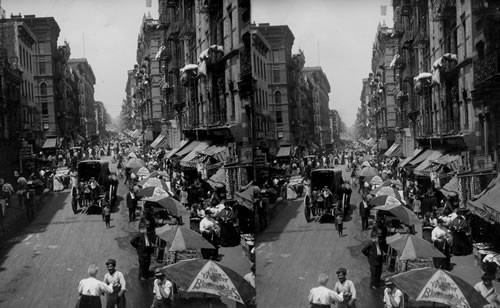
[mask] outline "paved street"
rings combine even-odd
[[[307,298],[310,288],[317,286],[318,275],[324,271],[331,277],[328,286],[332,288],[337,279],[336,271],[340,266],[348,269],[347,277],[354,282],[358,293],[357,307],[375,307],[374,303],[381,303],[383,289],[374,291],[369,288],[369,268],[366,257],[360,252],[364,244],[369,242],[369,231],[361,231],[361,222],[358,212],[358,205],[361,199],[354,186],[351,201],[351,208],[353,212],[344,223],[344,236],[340,239],[333,223],[321,224],[317,222],[307,223],[304,216],[303,200],[302,198],[285,203],[271,222],[266,230],[257,237],[257,283],[258,308],[305,307],[309,306]],[[348,177],[348,173],[344,172],[344,178]]]
[[[0,307],[11,308],[28,307],[73,307],[77,298],[77,288],[79,280],[87,277],[87,268],[90,263],[97,263],[100,269],[97,277],[102,279],[106,272],[105,261],[110,258],[117,259],[117,269],[123,272],[127,283],[127,307],[150,307],[152,295],[152,281],[138,281],[138,266],[136,254],[129,241],[137,229],[137,223],[129,223],[127,210],[124,203],[119,196],[121,203],[116,212],[112,214],[111,229],[106,229],[100,215],[73,214],[71,207],[69,189],[62,192],[50,193],[45,199],[45,204],[34,220],[25,228],[14,234],[0,248],[0,270],[1,274],[0,285]],[[220,253],[224,255],[222,262],[243,275],[250,271],[250,264],[240,247],[220,249]],[[123,196],[127,190],[122,183],[119,188],[119,195]],[[234,302],[224,301],[227,305],[219,305],[223,307],[236,307]],[[195,307],[204,307],[198,303]]]

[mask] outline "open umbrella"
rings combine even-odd
[[[402,205],[391,204],[389,205],[377,206],[372,209],[378,210],[385,211],[389,212],[398,218],[404,223],[411,226],[412,225],[416,225],[420,224],[420,220],[416,214],[404,206]]]
[[[159,171],[154,171],[148,176],[151,177],[156,177],[160,176],[165,178],[170,176],[168,174],[168,173],[164,171],[161,171],[157,170]]]
[[[394,197],[400,200],[402,200],[402,197],[398,190],[394,188],[387,186],[382,186],[380,187],[379,187],[370,192],[370,194],[374,195],[375,197],[380,196],[386,195]]]
[[[165,190],[165,191],[169,191],[168,184],[167,186],[166,182],[158,178],[152,177],[148,177],[138,182],[138,185],[142,187],[142,188],[151,187],[159,187]]]
[[[373,177],[378,175],[379,174],[378,169],[377,169],[373,167],[365,167],[360,171],[359,176],[369,177]]]
[[[179,216],[188,215],[189,213],[181,203],[169,195],[165,196],[163,195],[159,195],[161,196],[157,196],[147,197],[142,200],[146,201],[151,202],[156,204],[167,210],[171,215],[179,217]]]
[[[379,176],[374,176],[370,181],[369,183],[372,185],[378,185],[378,186],[382,185],[383,181],[381,177]]]
[[[159,187],[151,187],[153,186],[150,187],[142,188],[137,194],[138,197],[150,197],[165,196],[169,196],[168,192],[163,189]]]
[[[369,201],[369,205],[374,206],[383,206],[398,205],[402,205],[401,201],[394,197],[388,195],[384,195],[382,196],[378,196],[373,198]]]
[[[125,167],[128,168],[132,168],[130,169],[143,167],[146,165],[144,161],[142,159],[136,158],[131,158],[126,162]]]
[[[162,268],[161,271],[171,280],[176,283],[179,288],[189,292],[198,292],[212,294],[230,299],[244,304],[252,299],[255,295],[255,288],[250,285],[243,277],[231,269],[215,261],[203,259],[189,259],[191,260],[180,261]]]
[[[455,307],[473,308],[478,307],[482,307],[488,304],[488,301],[467,282],[447,271],[434,268],[422,268],[412,270],[395,275],[389,278],[401,291],[409,296],[409,298],[418,301],[439,303]]]
[[[135,152],[130,152],[127,156],[128,159],[133,158],[137,158],[137,154],[136,156]]]
[[[182,226],[176,225],[165,225],[155,230],[157,236],[166,241],[169,251],[173,252],[205,248],[210,249],[214,249],[216,248],[198,233],[192,230]]]
[[[370,163],[368,161],[364,161],[361,165],[362,169],[364,167],[372,167]]]
[[[139,177],[146,177],[150,175],[150,171],[145,167],[135,167],[137,168],[132,168],[131,172],[135,174]]]
[[[382,186],[395,186],[397,188],[402,189],[403,185],[402,185],[401,181],[400,181],[396,179],[390,179],[383,182]]]
[[[442,253],[429,242],[423,239],[411,234],[406,234],[402,235],[398,233],[394,235],[386,238],[387,244],[397,251],[399,255],[399,259],[402,260],[427,259],[428,258],[445,258],[445,255]]]
[[[367,155],[363,156],[360,160],[360,161],[365,162],[367,162],[373,160],[373,156],[369,155]]]

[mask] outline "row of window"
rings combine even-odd
[[[254,52],[253,57],[253,61],[254,73],[262,79],[267,81],[267,74],[266,65],[264,61],[259,57],[258,58]]]
[[[28,50],[23,47],[25,46],[19,45],[19,51],[20,59],[19,59],[21,67],[24,69],[28,70],[29,72],[33,72],[32,61],[33,61],[31,52]]]

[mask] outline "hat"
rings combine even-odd
[[[164,276],[164,274],[161,270],[160,268],[156,268],[154,274],[156,277],[163,276]]]
[[[387,278],[385,280],[385,285],[388,286],[394,285],[394,283],[390,280]]]
[[[116,266],[116,260],[114,259],[108,259],[105,264],[108,265],[113,264],[111,265]]]
[[[342,273],[345,275],[346,275],[347,271],[345,268],[339,268],[336,272],[337,274]]]

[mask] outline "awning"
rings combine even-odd
[[[409,162],[415,158],[420,154],[422,153],[424,149],[418,148],[420,149],[415,149],[413,156],[408,157],[399,164],[399,167],[403,167],[409,163]]]
[[[197,141],[193,140],[182,148],[176,153],[175,154],[176,157],[182,157],[188,154],[189,153],[196,147],[200,144],[200,141]]]
[[[225,162],[229,154],[226,146],[219,146],[213,145],[202,151],[201,150],[201,154],[208,156],[214,157],[217,160],[221,162]]]
[[[426,150],[420,154],[413,159],[408,163],[409,166],[413,166],[413,167],[417,166],[429,157],[435,151],[431,150]]]
[[[211,187],[215,189],[217,187],[222,187],[225,185],[226,179],[226,173],[224,168],[221,168],[217,170],[217,172],[208,179],[207,182]]]
[[[290,146],[281,146],[276,156],[277,157],[288,157],[290,156],[291,148]]]
[[[57,138],[47,138],[44,143],[42,147],[42,149],[56,148],[57,146]]]
[[[180,165],[183,166],[188,167],[192,167],[192,164],[189,164],[200,152],[206,149],[210,146],[211,141],[201,141],[195,148],[182,159],[181,158]]]
[[[169,146],[168,142],[168,138],[165,137],[159,144],[157,144],[156,148],[168,148]]]
[[[160,134],[151,144],[150,146],[153,148],[155,148],[163,141],[166,136],[167,135],[164,135]]]
[[[187,140],[182,140],[179,147],[175,148],[168,152],[166,156],[164,157],[167,159],[171,158],[174,155],[185,146],[191,141]]]
[[[457,195],[458,195],[459,191],[458,179],[455,175],[455,177],[452,177],[449,182],[442,187],[440,191],[446,196]]]
[[[389,149],[384,153],[384,156],[389,157],[393,156],[394,151],[399,148],[399,144],[395,143],[393,143]]]
[[[500,223],[500,203],[497,201],[500,200],[500,176],[497,176],[480,195],[480,197],[475,200],[468,201],[468,204],[473,206],[480,210],[484,210],[490,218],[494,220],[495,222]]]
[[[438,159],[442,156],[443,156],[443,152],[440,150],[434,150],[427,158],[414,169],[414,173],[418,175],[429,175],[429,173],[424,171],[426,168],[430,166],[432,162],[437,160]]]

